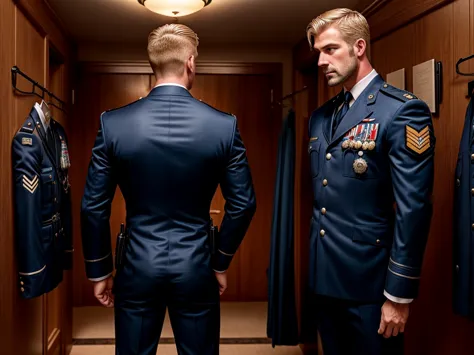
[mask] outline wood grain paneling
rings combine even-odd
[[[19,8],[23,11],[30,22],[41,31],[45,34],[47,34],[64,55],[69,57],[73,55],[74,49],[74,42],[67,32],[59,19],[45,0],[14,0]]]
[[[16,118],[14,110],[14,101],[11,86],[7,84],[11,81],[10,70],[15,61],[15,7],[11,1],[0,1],[0,31],[1,35],[0,68],[0,105],[2,109],[2,116],[0,120],[0,130],[1,134],[0,145],[0,165],[4,174],[0,180],[0,224],[2,228],[2,238],[0,238],[0,249],[2,253],[0,259],[0,284],[0,343],[3,351],[7,354],[13,354],[13,336],[14,332],[13,315],[14,311],[12,305],[17,295],[14,290],[17,286],[16,270],[14,266],[13,219],[12,191],[11,186],[11,138],[16,128]]]
[[[267,300],[267,279],[266,272],[269,262],[270,239],[274,188],[274,182],[276,171],[276,163],[275,154],[277,150],[276,141],[277,133],[275,129],[281,125],[274,118],[271,111],[270,92],[272,88],[271,76],[244,75],[197,75],[196,84],[192,91],[193,96],[204,101],[221,110],[235,114],[237,118],[240,132],[247,149],[247,154],[258,201],[258,208],[244,240],[234,258],[229,271],[229,285],[226,293],[220,298],[224,301],[262,301]],[[219,189],[210,208],[224,211],[224,200]],[[215,219],[215,224],[221,224],[223,213]]]
[[[30,300],[24,300],[20,298],[19,292],[16,282],[16,270],[14,291],[15,295],[13,304],[15,328],[15,334],[18,340],[20,336],[29,341],[15,341],[15,350],[20,354],[43,354],[43,332],[45,315],[43,307],[44,295]],[[17,9],[15,14],[16,24],[16,40],[15,63],[20,69],[31,77],[36,79],[41,85],[45,85],[44,37],[30,22],[22,12]],[[10,142],[16,131],[29,114],[36,98],[31,96],[23,96],[15,95],[15,108],[13,124],[9,133],[8,141]],[[18,87],[27,91],[31,89],[31,84],[27,85],[25,80],[18,78]],[[35,60],[31,60],[31,53],[36,53]],[[11,162],[8,167],[9,172],[11,168]],[[26,318],[29,322],[24,322]]]
[[[371,40],[373,41],[407,24],[417,18],[419,18],[453,1],[454,0],[411,0],[409,6],[405,0],[390,0],[388,1],[383,1],[382,5],[376,8],[376,12],[371,15],[366,16],[370,26],[371,36]]]

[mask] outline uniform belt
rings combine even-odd
[[[49,225],[52,224],[56,222],[60,219],[60,213],[57,213],[53,215],[52,218],[42,222],[44,226],[45,225]]]

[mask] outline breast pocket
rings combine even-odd
[[[54,193],[54,178],[52,168],[51,170],[47,169],[43,169],[42,171],[41,178],[41,190],[43,206],[44,205],[50,204],[54,201],[52,201]]]
[[[309,144],[308,153],[309,151],[310,159],[311,171],[312,177],[314,177],[318,176],[320,169],[320,145],[321,143],[317,141],[311,141]]]
[[[343,176],[353,178],[364,180],[365,179],[376,179],[386,177],[387,162],[384,162],[380,152],[374,151],[357,151],[348,149],[344,153],[344,167]],[[361,156],[359,152],[363,152]]]

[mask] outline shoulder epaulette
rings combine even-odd
[[[30,118],[32,117],[28,117],[25,121],[20,129],[20,132],[28,133],[32,134],[34,132],[35,126],[33,119]]]
[[[117,107],[109,109],[104,111],[103,113],[108,112],[110,112],[124,108],[134,104],[135,103],[141,100],[142,99],[140,96],[140,98],[127,104]]]
[[[391,85],[387,83],[384,83],[380,90],[381,91],[390,96],[400,100],[400,101],[404,102],[415,99],[418,99],[413,93],[400,89]]]
[[[199,99],[196,99],[200,102],[217,111],[225,114],[228,115],[235,117],[237,117],[234,114],[227,112],[221,110],[216,108],[209,104]]]

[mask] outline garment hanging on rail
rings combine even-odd
[[[284,123],[279,142],[276,183],[275,187],[270,255],[270,266],[268,272],[268,307],[267,336],[272,339],[272,346],[279,345],[298,345],[298,326],[296,312],[294,268],[294,217],[293,213],[294,199],[295,140],[295,112],[291,109]]]
[[[473,177],[474,175],[474,96],[471,96],[470,102],[467,108],[464,125],[455,172],[454,203],[453,210],[453,308],[454,313],[474,319],[474,204],[472,203],[474,183]]]
[[[15,239],[19,290],[22,298],[33,298],[51,291],[59,285],[63,278],[63,270],[72,269],[72,240],[71,195],[68,174],[70,162],[67,146],[67,138],[64,128],[52,118],[47,104],[43,101],[40,105],[36,102],[29,115],[13,138],[12,147],[12,164],[14,199]]]

